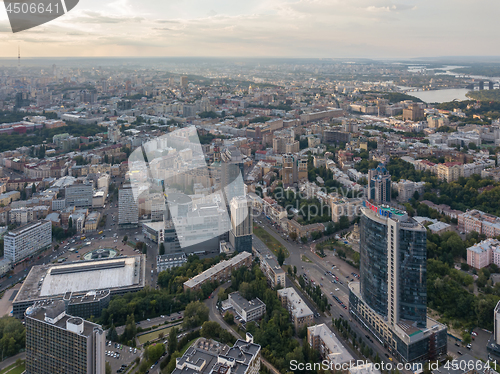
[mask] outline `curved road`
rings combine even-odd
[[[223,328],[230,332],[232,335],[238,339],[242,339],[242,337],[232,329],[232,327],[227,324],[218,311],[216,305],[217,305],[218,293],[219,290],[222,286],[218,288],[213,292],[214,297],[210,299],[204,300],[209,309],[209,318],[210,320],[218,322],[221,326]],[[264,366],[274,374],[280,374],[280,371],[278,370],[270,363],[264,358],[263,358],[261,353],[261,361]]]

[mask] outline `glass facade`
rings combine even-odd
[[[388,313],[387,306],[388,301],[387,262],[387,226],[369,218],[363,214],[361,215],[360,244],[360,272],[361,294],[366,303],[379,314],[386,317]]]
[[[426,282],[426,232],[421,230],[404,229],[404,226],[399,233],[399,254],[400,258],[399,287],[399,296],[400,318],[412,321],[416,321],[418,327],[426,327],[426,307],[427,303]]]

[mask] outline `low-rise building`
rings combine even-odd
[[[319,352],[323,359],[329,361],[329,366],[336,368],[342,367],[342,364],[349,364],[349,367],[354,360],[354,359],[344,346],[343,346],[334,333],[330,330],[326,324],[321,324],[308,327],[307,330],[307,340],[311,348]]]
[[[239,294],[238,290],[228,295],[228,303],[238,315],[242,318],[245,323],[256,320],[260,319],[264,314],[266,310],[266,305],[258,298],[249,301]]]
[[[252,262],[252,254],[247,252],[243,252],[228,260],[225,260],[215,265],[203,272],[185,282],[184,283],[184,290],[199,290],[204,283],[211,282],[216,282],[223,283],[229,279],[233,270],[237,270],[243,266],[250,267]]]
[[[261,346],[257,344],[253,343],[253,339],[247,333],[247,341],[238,339],[232,347],[226,345],[209,339],[200,338],[188,348],[182,357],[176,359],[176,367],[171,374],[222,374],[226,373],[249,374],[258,374],[260,369]]]
[[[444,233],[445,232],[450,231],[452,230],[452,226],[446,223],[442,222],[437,222],[432,224],[427,227],[433,234],[437,234],[440,235]]]
[[[498,266],[500,265],[500,241],[490,238],[483,241],[472,246],[467,249],[467,264],[473,268],[480,269],[490,265],[492,263]]]
[[[253,245],[252,250],[254,255],[258,258],[260,263],[260,267],[267,278],[272,288],[285,285],[285,272],[279,265],[275,257],[271,253],[267,247],[259,238],[254,235],[253,238]]]
[[[288,310],[290,314],[296,330],[297,330],[305,326],[311,326],[313,323],[313,318],[314,316],[311,310],[297,293],[293,287],[278,290],[278,297],[283,307],[284,307]]]
[[[171,254],[157,255],[157,273],[164,271],[172,269],[183,265],[188,262],[185,253],[169,253]]]

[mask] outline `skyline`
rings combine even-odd
[[[182,5],[152,0],[139,3],[128,0],[118,0],[105,5],[95,0],[82,1],[69,13],[49,23],[16,34],[12,33],[4,6],[0,12],[0,58],[17,56],[17,48],[20,43],[23,57],[213,57],[362,58],[386,59],[419,58],[438,56],[461,56],[492,55],[491,48],[496,38],[495,16],[500,10],[500,3],[488,0],[478,3],[444,0],[437,3],[426,0],[411,1],[365,0],[301,0],[297,1],[275,0],[266,2],[258,0],[237,4],[224,0],[213,1],[208,4],[199,0],[185,1]]]

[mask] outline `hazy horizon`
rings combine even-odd
[[[47,24],[15,34],[11,32],[4,6],[0,12],[0,58],[15,58],[20,44],[22,57],[170,57],[279,58],[347,58],[398,59],[420,59],[438,56],[490,56],[497,40],[496,19],[500,9],[500,2],[489,0],[478,2],[467,2],[463,0],[397,0],[252,0],[242,3],[220,0],[211,1],[189,0],[180,4],[169,1],[148,0],[144,1],[118,0],[105,4],[96,0],[80,0],[79,4],[67,14]]]

